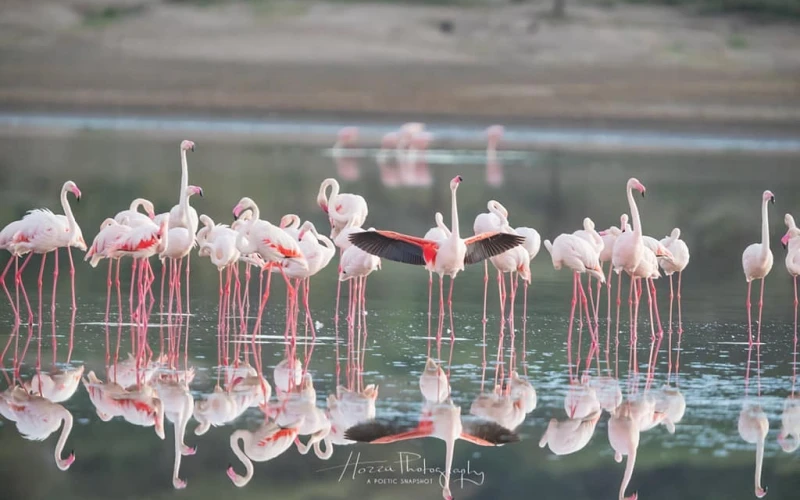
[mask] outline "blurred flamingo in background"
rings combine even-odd
[[[794,220],[790,214],[786,214],[785,218],[788,229],[787,233],[783,237],[781,241],[784,247],[788,249],[785,261],[786,268],[793,280],[794,298],[793,304],[794,308],[794,336],[795,352],[798,339],[797,333],[798,325],[798,305],[797,278],[800,273],[800,230],[794,225]]]
[[[486,151],[487,155],[486,160],[486,181],[490,186],[497,187],[502,186],[504,178],[502,163],[497,153],[497,147],[501,140],[505,130],[502,125],[493,125],[487,128],[486,133],[488,138]]]

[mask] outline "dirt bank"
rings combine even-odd
[[[267,112],[378,113],[402,116],[454,116],[536,120],[657,123],[727,126],[749,125],[791,130],[800,127],[800,32],[797,25],[753,24],[734,17],[695,17],[676,10],[625,5],[610,9],[573,2],[569,21],[555,23],[543,15],[550,3],[465,8],[287,1],[237,2],[206,6],[150,0],[10,0],[0,11],[0,107],[4,109],[41,110],[197,112],[258,115]],[[443,20],[452,24],[452,33],[440,30]]]

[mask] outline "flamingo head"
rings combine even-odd
[[[770,191],[769,190],[765,190],[763,194],[763,200],[771,202],[773,205],[775,202],[775,198],[774,194]]]
[[[791,229],[792,228],[796,227],[796,225],[793,217],[791,214],[787,213],[784,218],[785,223],[787,227]]]
[[[181,143],[181,151],[186,151],[190,150],[194,152],[195,150],[195,144],[193,141],[187,140],[183,140]]]
[[[191,186],[187,186],[187,195],[189,196],[196,195],[194,194],[201,196],[199,197],[203,197],[203,190],[202,188],[198,186],[190,185]]]
[[[646,189],[645,187],[638,179],[634,178],[630,178],[627,183],[627,188],[630,189],[634,189],[640,192],[644,198]]]
[[[382,137],[381,142],[381,149],[391,149],[396,148],[398,143],[399,139],[397,132],[389,132]]]
[[[757,487],[755,490],[755,496],[758,498],[762,498],[767,495],[767,488]]]
[[[349,126],[343,128],[339,130],[338,135],[338,140],[340,144],[345,145],[351,145],[357,141],[359,133],[358,127],[353,126]]]
[[[595,229],[595,225],[591,218],[588,217],[584,218],[583,223],[584,230],[588,231],[592,231]]]
[[[248,197],[243,197],[234,207],[232,211],[235,219],[239,218],[243,212],[249,209],[251,210],[254,205],[253,200]]]
[[[624,213],[620,216],[620,221],[621,225],[620,228],[621,232],[625,232],[628,225],[628,214]]]
[[[291,226],[296,223],[299,223],[299,217],[295,214],[286,214],[281,218],[279,226],[281,228],[286,228]]]
[[[71,450],[69,456],[65,459],[61,459],[57,460],[57,466],[60,470],[65,471],[70,467],[75,460],[74,450]]]
[[[81,192],[80,190],[74,181],[70,180],[64,183],[63,190],[65,191],[72,192],[75,196],[77,201],[79,202],[81,197]]]
[[[159,399],[154,399],[154,417],[155,421],[154,423],[155,431],[158,437],[163,440],[165,439],[164,420],[164,409],[163,402]]]
[[[115,219],[111,218],[107,218],[101,223],[100,228],[102,230],[108,227],[113,226],[118,224]]]
[[[462,175],[458,175],[452,179],[450,183],[450,188],[453,192],[456,189],[463,180]]]
[[[486,129],[486,133],[488,137],[490,142],[496,145],[502,137],[504,133],[504,127],[501,125],[492,125]]]

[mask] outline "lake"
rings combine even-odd
[[[642,433],[628,494],[636,492],[644,498],[747,498],[753,496],[756,446],[741,438],[736,426],[744,404],[759,404],[769,421],[761,482],[772,498],[794,498],[800,485],[799,452],[785,453],[777,442],[785,400],[795,391],[796,345],[793,341],[792,282],[784,266],[783,213],[800,214],[796,152],[621,150],[613,148],[561,149],[520,142],[489,165],[481,148],[431,146],[428,159],[413,165],[377,164],[373,149],[348,157],[333,157],[328,147],[297,140],[263,141],[252,135],[233,140],[208,133],[147,133],[82,128],[35,134],[13,130],[0,134],[0,222],[4,225],[38,206],[61,212],[57,195],[68,178],[79,186],[83,197],[70,205],[89,245],[103,220],[126,208],[136,196],[151,200],[160,214],[178,202],[181,138],[194,139],[198,148],[188,156],[190,184],[203,187],[204,196],[191,198],[192,207],[220,223],[231,223],[233,206],[245,195],[257,201],[263,218],[277,224],[283,214],[294,213],[328,235],[328,220],[315,201],[322,180],[337,177],[344,192],[363,194],[370,206],[365,226],[422,236],[433,224],[436,210],[450,223],[450,178],[464,176],[458,191],[461,232],[471,235],[473,218],[494,198],[507,208],[511,225],[535,227],[544,239],[581,229],[584,216],[592,217],[598,230],[619,224],[620,213],[628,212],[624,183],[633,176],[647,186],[647,197],[636,197],[645,234],[661,239],[678,226],[692,254],[682,282],[683,336],[665,334],[652,357],[646,294],[639,313],[636,367],[629,362],[628,278],[624,277],[618,343],[606,316],[606,289],[602,291],[599,319],[600,349],[588,373],[616,378],[624,396],[658,395],[665,383],[681,391],[687,408],[671,435],[662,424]],[[240,475],[244,470],[228,443],[234,429],[255,429],[265,418],[255,406],[234,421],[196,437],[191,419],[184,440],[198,452],[182,459],[180,475],[188,484],[182,492],[172,489],[173,425],[166,422],[166,440],[160,440],[151,427],[134,426],[119,417],[102,422],[83,385],[63,404],[76,422],[64,450],[75,450],[75,463],[64,473],[54,465],[55,434],[41,443],[23,439],[13,422],[0,419],[0,474],[6,498],[261,498],[440,497],[446,447],[440,439],[418,439],[383,445],[336,445],[329,460],[299,454],[294,446],[273,460],[255,463],[254,478],[243,488],[235,487],[225,473],[230,463]],[[566,344],[572,284],[569,270],[555,271],[545,248],[532,261],[523,352],[522,285],[515,305],[516,366],[536,390],[537,404],[516,430],[521,441],[491,448],[457,440],[449,483],[454,498],[529,498],[534,490],[543,498],[615,498],[618,494],[627,458],[616,464],[608,435],[609,412],[603,412],[588,444],[575,453],[561,456],[537,445],[552,418],[565,420],[564,400],[571,383]],[[428,353],[427,272],[385,259],[367,283],[362,381],[380,387],[374,408],[377,420],[404,420],[415,426],[424,403],[418,384]],[[490,264],[485,345],[483,341],[483,265],[475,265],[457,276],[453,296],[454,344],[446,327],[440,355],[451,385],[451,397],[467,423],[473,399],[494,384],[501,326],[495,271]],[[43,371],[52,367],[52,331],[56,336],[59,367],[65,362],[71,328],[76,339],[71,363],[106,380],[106,337],[117,337],[116,306],[112,305],[110,326],[105,321],[107,263],[91,268],[75,250],[77,313],[71,318],[68,263],[61,250],[55,329],[49,315],[51,267],[45,268],[41,351]],[[309,303],[318,334],[308,366],[316,391],[316,406],[325,411],[327,397],[348,381],[346,290],[336,324],[336,258],[311,280]],[[189,388],[196,401],[213,390],[217,379],[218,273],[207,257],[191,256],[191,317],[181,319],[182,332],[188,332],[188,361],[197,373]],[[769,206],[771,247],[776,262],[766,281],[761,345],[748,348],[742,250],[760,239],[761,195],[766,188],[775,193],[776,203]],[[275,274],[260,337],[265,378],[273,385],[272,370],[284,358],[285,284]],[[665,276],[655,281],[661,319],[668,333],[669,283]],[[149,320],[149,345],[157,352],[163,319],[157,302]],[[20,370],[24,381],[34,376],[39,324]],[[0,302],[1,345],[12,335],[13,315],[5,297]],[[34,257],[23,279],[35,309],[39,256]],[[126,316],[130,260],[122,261],[123,304]],[[258,299],[255,271],[250,286],[251,316]],[[121,357],[129,350],[129,327],[123,327]],[[504,359],[508,360],[510,330],[504,326]],[[584,325],[580,352],[585,359],[589,345]],[[309,349],[301,337],[297,349],[301,360]],[[13,346],[3,362],[10,378]],[[158,259],[150,259],[157,279],[162,275]],[[572,351],[578,352],[578,326],[576,321]],[[23,341],[30,330],[24,323],[19,330]],[[152,287],[158,302],[158,279]]]

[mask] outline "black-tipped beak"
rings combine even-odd
[[[645,191],[642,191],[641,194],[644,199],[645,196]]]
[[[198,194],[199,194],[200,197],[203,197],[204,195],[204,193],[202,189],[200,189]]]
[[[770,200],[772,204],[775,204],[775,197],[773,196],[771,196]]]
[[[70,455],[74,455],[74,450],[73,448],[70,452]]]
[[[463,177],[460,175],[457,176],[458,182],[463,182]]]
[[[76,202],[79,203],[81,198],[82,197],[78,196],[76,198]]]
[[[195,147],[196,146],[192,145],[191,149],[194,153],[195,149]]]

